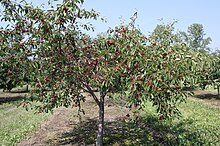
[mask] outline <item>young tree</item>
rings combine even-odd
[[[82,93],[86,92],[91,95],[99,108],[99,121],[96,145],[103,145],[104,117],[104,103],[107,95],[116,98],[124,98],[128,107],[138,110],[142,109],[143,103],[151,100],[160,115],[160,119],[172,118],[179,114],[177,107],[178,102],[184,101],[184,98],[188,94],[182,90],[182,84],[190,78],[194,67],[193,57],[190,51],[186,45],[174,41],[173,34],[174,25],[166,25],[166,32],[158,35],[167,35],[168,37],[160,36],[165,39],[159,42],[156,36],[145,37],[135,26],[133,16],[130,24],[116,27],[107,31],[105,35],[99,35],[96,39],[92,39],[87,35],[83,35],[81,26],[87,29],[88,25],[81,24],[78,20],[83,19],[97,19],[98,15],[95,11],[86,11],[79,6],[83,3],[83,0],[70,1],[66,0],[52,10],[45,10],[37,8],[28,4],[24,5],[13,3],[7,0],[1,1],[5,8],[5,20],[14,21],[16,26],[15,31],[25,35],[28,39],[23,40],[24,46],[18,45],[16,49],[26,48],[14,57],[20,63],[20,57],[30,48],[37,48],[37,57],[35,61],[30,62],[34,70],[34,73],[36,92],[31,96],[41,103],[36,108],[42,112],[46,112],[60,106],[78,106],[80,112],[85,112],[81,106],[81,102],[86,101],[86,96]],[[95,94],[93,88],[97,88],[99,95]]]

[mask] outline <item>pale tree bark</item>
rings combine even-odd
[[[98,125],[98,129],[96,142],[96,146],[103,146],[103,141],[104,143],[103,139],[104,131],[104,101],[106,93],[105,92],[101,92],[99,104],[99,114]]]
[[[104,100],[107,93],[106,89],[102,89],[102,91],[100,91],[100,96],[98,100],[98,98],[95,94],[94,92],[88,84],[89,83],[84,83],[83,81],[83,85],[84,84],[86,88],[88,93],[90,93],[90,94],[93,98],[94,100],[97,104],[99,108],[99,112],[98,127],[96,142],[96,146],[103,146],[104,140],[103,142],[104,132],[104,106],[105,100]]]

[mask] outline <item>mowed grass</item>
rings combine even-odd
[[[194,146],[203,145],[207,145],[220,146],[220,107],[214,107],[208,104],[206,104],[202,101],[196,98],[191,97],[187,99],[186,103],[179,104],[179,108],[183,116],[179,118],[172,121],[166,120],[162,121],[158,119],[157,113],[155,112],[155,108],[152,107],[150,103],[146,104],[145,110],[147,111],[143,115],[143,120],[154,136],[154,140],[159,145],[185,145],[189,146],[196,145]],[[220,102],[220,100],[217,101]]]
[[[213,106],[205,101],[194,97],[191,97],[186,100],[186,103],[180,103],[179,108],[182,113],[182,117],[179,118],[172,121],[170,120],[159,120],[156,110],[150,102],[145,105],[145,112],[143,112],[141,117],[137,123],[132,122],[126,116],[127,112],[124,112],[124,117],[117,118],[113,120],[106,120],[105,123],[104,146],[109,146],[161,146],[159,145],[171,146],[220,146],[220,107]],[[93,126],[98,124],[97,119],[88,119],[79,124],[71,124],[74,125],[72,130],[68,132],[54,137],[47,141],[49,145],[93,145],[96,138],[97,126]],[[216,99],[216,102],[220,102],[220,100]]]
[[[105,132],[104,141],[105,145],[112,145],[116,146],[123,145],[161,145],[178,146],[176,145],[192,146],[205,145],[216,146],[220,145],[220,106],[213,106],[206,101],[206,99],[200,99],[192,97],[187,99],[185,103],[180,104],[179,108],[182,114],[180,118],[172,121],[168,120],[159,120],[155,109],[151,103],[147,103],[144,108],[146,112],[142,114],[142,118],[135,124],[123,119],[119,119],[114,121],[106,121],[105,126]],[[27,111],[21,107],[16,107],[22,102],[18,100],[5,103],[0,103],[0,145],[16,145],[16,143],[25,138],[25,136],[38,128],[39,124],[48,118],[48,114],[34,114],[34,111]],[[59,145],[72,144],[79,144],[83,139],[85,144],[93,144],[96,137],[96,130],[97,121],[86,121],[78,127],[74,127],[72,132],[62,134]],[[220,99],[215,99],[215,102],[220,102]]]
[[[21,102],[21,100],[16,100],[18,101],[8,101],[5,103],[0,103],[0,145],[3,146],[10,146],[14,145],[24,138],[29,134],[38,128],[40,124],[41,123],[47,119],[49,114],[35,114],[35,111],[31,110],[27,111],[23,108],[19,106]]]

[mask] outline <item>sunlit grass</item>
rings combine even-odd
[[[0,103],[0,145],[10,146],[14,145],[21,140],[25,138],[26,135],[30,133],[37,129],[39,126],[39,124],[46,120],[48,116],[48,114],[35,114],[35,111],[31,110],[27,111],[23,108],[18,106],[21,101],[12,101],[14,102]]]
[[[213,107],[210,106],[212,105],[207,105],[195,98],[191,98],[187,99],[186,103],[182,103],[179,107],[180,110],[182,114],[182,118],[171,121],[166,120],[162,121],[158,120],[156,116],[156,113],[154,108],[152,108],[151,104],[147,105],[145,110],[149,112],[143,115],[145,119],[149,126],[150,127],[160,135],[161,141],[163,144],[170,145],[214,145],[212,146],[220,145],[220,106],[219,108]]]

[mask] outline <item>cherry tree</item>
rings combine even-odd
[[[31,98],[40,102],[35,108],[41,112],[47,112],[55,108],[62,106],[68,107],[73,106],[79,107],[78,111],[84,113],[83,108],[91,108],[81,106],[81,102],[85,102],[87,97],[83,93],[87,92],[91,95],[99,108],[98,130],[97,135],[96,145],[103,145],[104,121],[104,104],[107,96],[117,99],[119,98],[125,101],[125,105],[131,109],[139,110],[143,109],[144,103],[150,101],[156,106],[160,119],[174,118],[180,114],[177,107],[178,103],[182,102],[188,94],[182,90],[183,84],[190,80],[195,65],[190,50],[185,44],[174,41],[174,26],[171,24],[166,25],[160,34],[153,34],[147,38],[135,25],[136,12],[128,25],[120,25],[108,30],[95,38],[91,38],[82,32],[83,29],[91,29],[90,25],[82,23],[82,19],[98,19],[100,15],[93,10],[87,11],[81,7],[83,0],[78,0],[72,1],[66,0],[52,9],[47,10],[33,6],[25,2],[21,3],[15,3],[8,0],[2,0],[1,3],[4,7],[4,13],[3,20],[14,24],[8,30],[2,29],[17,39],[7,43],[8,35],[2,36],[1,46],[9,46],[4,49],[11,50],[19,50],[12,58],[20,63],[22,57],[27,56],[35,50],[34,61],[28,61],[33,71],[32,75],[33,84],[36,89],[33,93]],[[94,88],[96,88],[99,94],[95,94]],[[139,115],[134,115],[138,118]],[[11,43],[15,45],[8,45]]]

